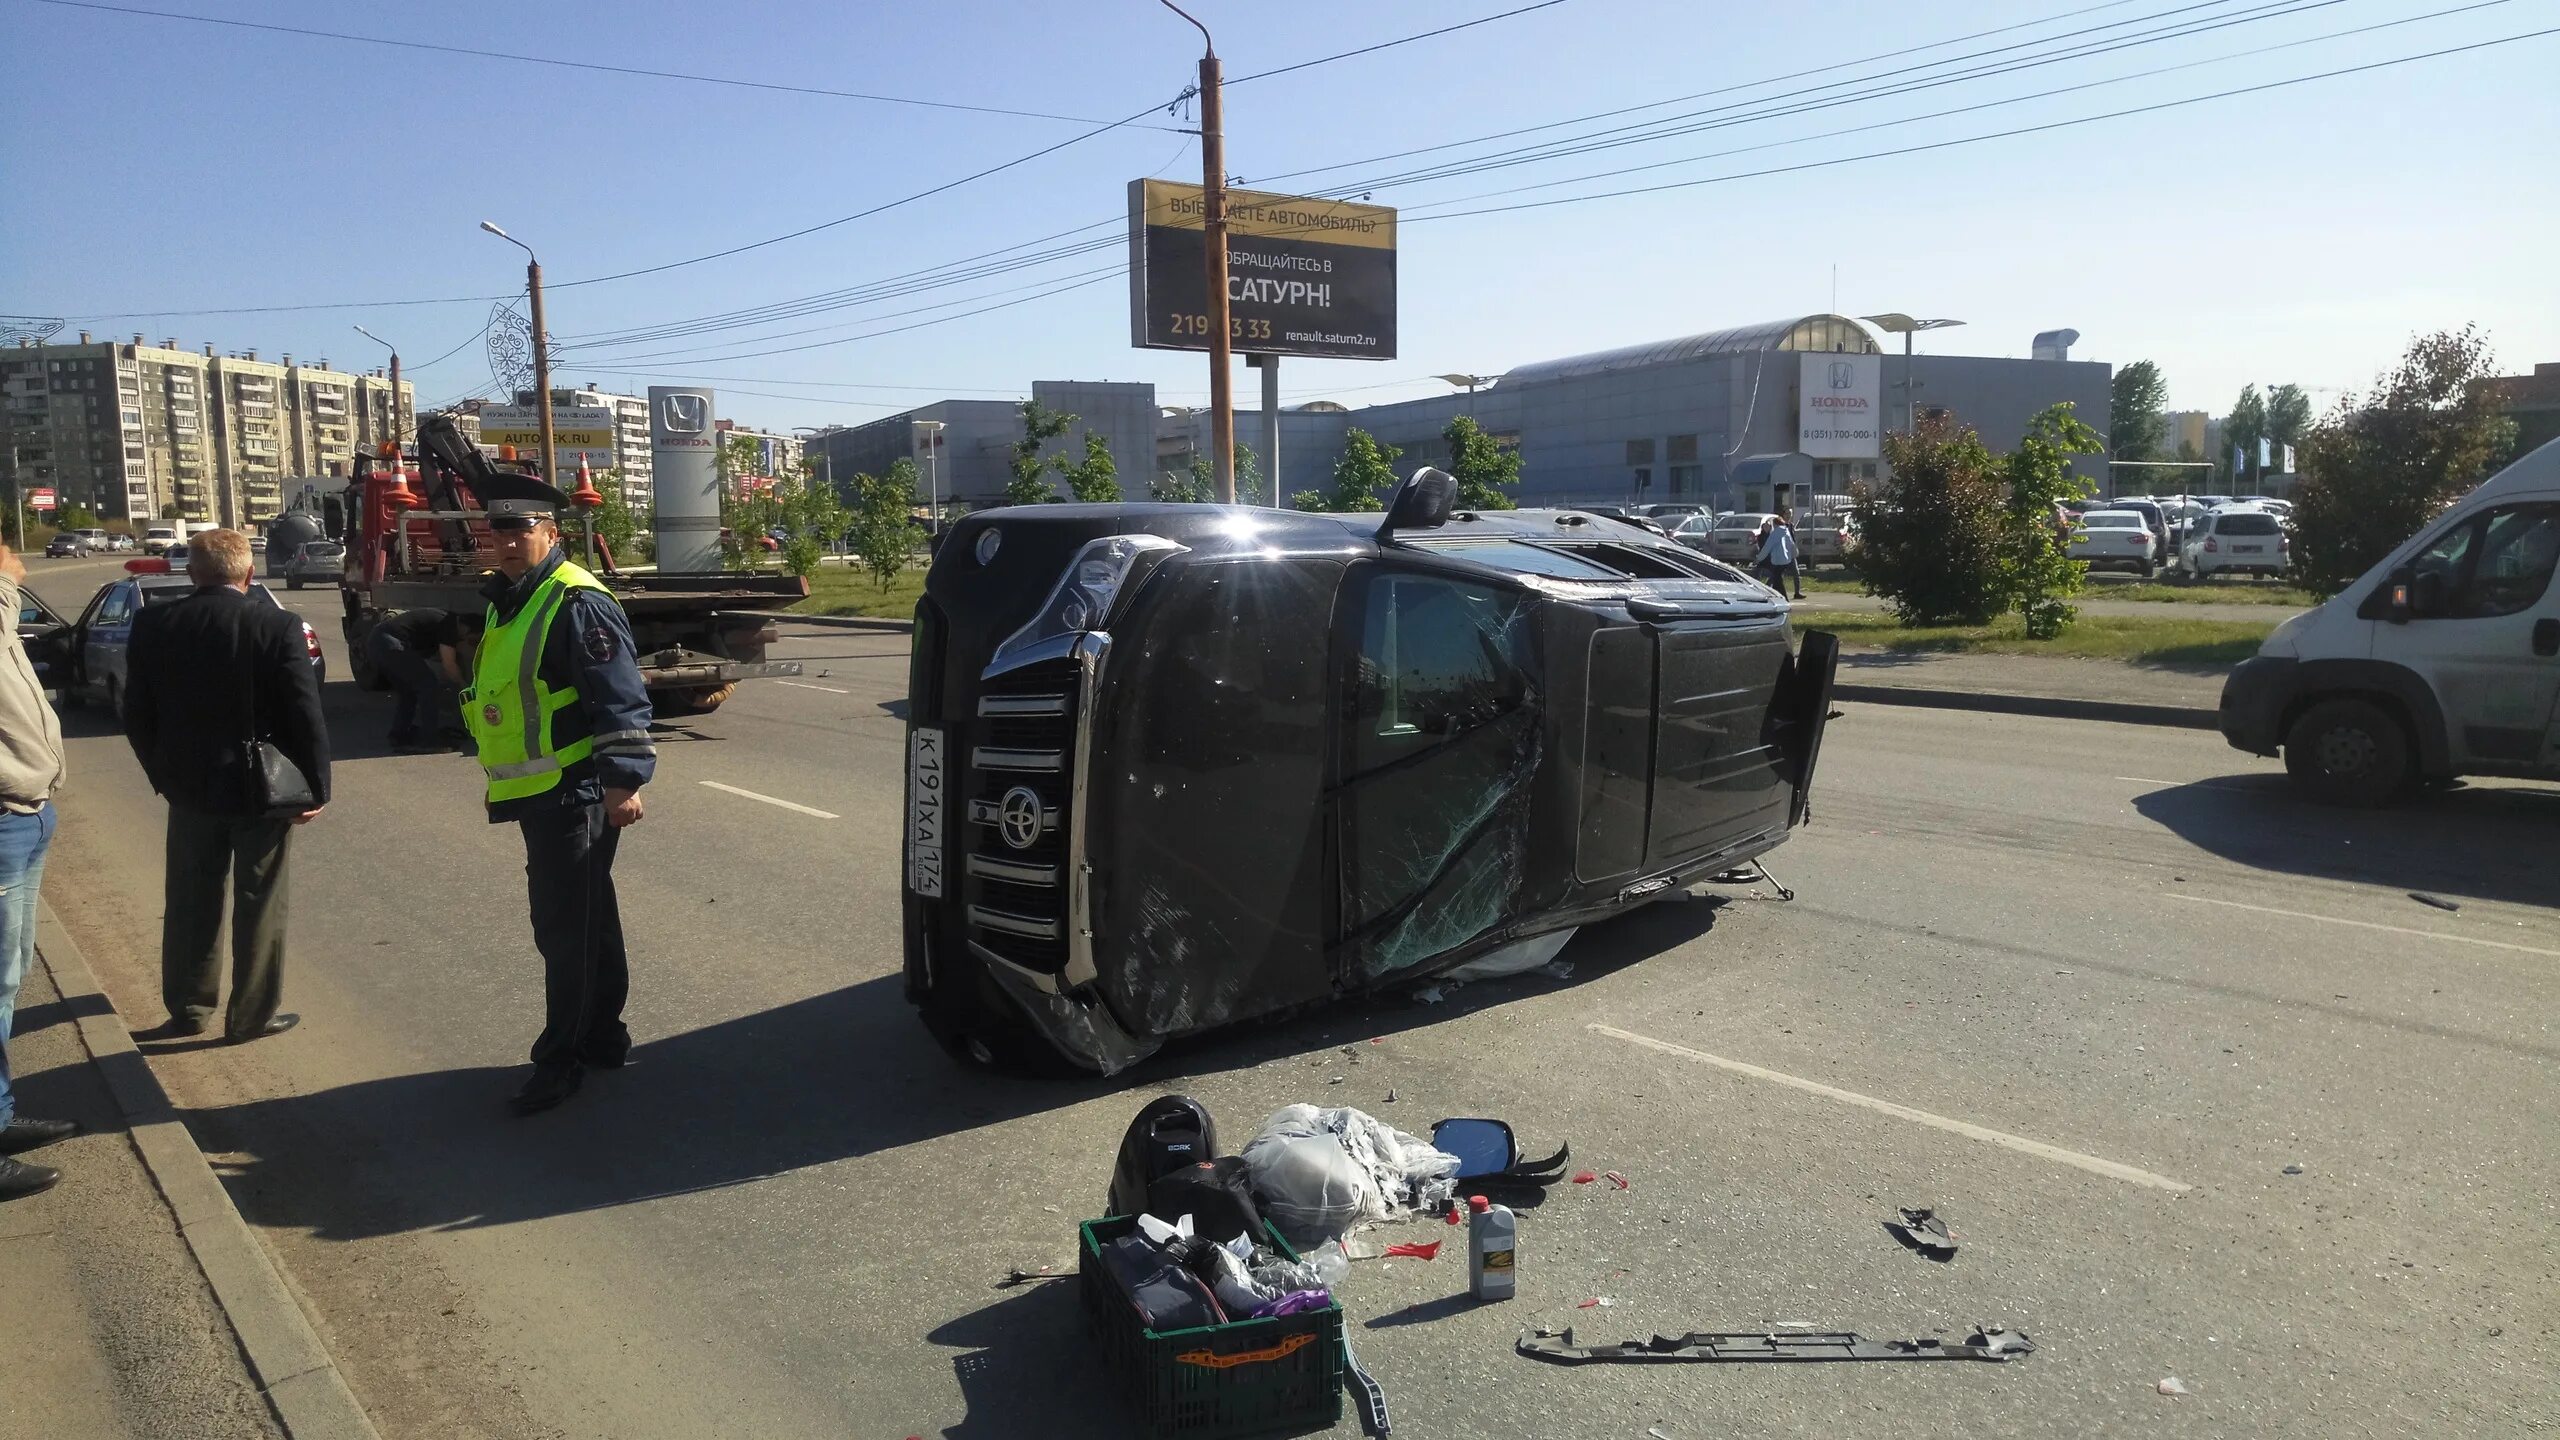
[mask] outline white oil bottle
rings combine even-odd
[[[1513,1212],[1504,1206],[1492,1204],[1480,1194],[1469,1198],[1471,1213],[1469,1225],[1470,1293],[1480,1301],[1506,1300],[1516,1295],[1516,1222]]]

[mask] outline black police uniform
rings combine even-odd
[[[451,615],[442,609],[423,607],[394,613],[375,626],[366,637],[367,654],[379,674],[394,688],[395,704],[388,740],[395,748],[420,739],[421,727],[441,737],[460,738],[463,734],[454,699],[455,691],[440,669],[440,646],[460,646],[459,627]]]
[[[545,966],[546,1022],[530,1057],[542,1069],[621,1065],[632,1042],[621,1017],[628,990],[628,963],[611,871],[621,832],[606,823],[603,791],[641,788],[653,777],[652,706],[636,662],[628,619],[611,595],[581,587],[568,590],[537,659],[538,675],[553,688],[575,687],[579,697],[550,720],[554,750],[589,736],[605,736],[590,756],[565,766],[560,784],[536,795],[488,804],[491,823],[516,823],[524,839],[532,929]],[[483,588],[499,623],[510,621],[567,556],[559,549],[517,582],[493,574]]]

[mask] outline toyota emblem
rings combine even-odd
[[[999,803],[998,824],[1002,837],[1011,848],[1026,850],[1036,845],[1047,824],[1047,814],[1041,796],[1029,787],[1017,786],[1007,791]]]

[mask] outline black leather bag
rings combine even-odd
[[[259,813],[270,819],[291,818],[315,808],[316,798],[309,780],[301,768],[274,743],[261,739],[247,741],[246,752],[250,803]]]

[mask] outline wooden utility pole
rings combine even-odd
[[[1228,280],[1228,241],[1222,123],[1221,68],[1208,29],[1170,0],[1161,2],[1201,31],[1205,50],[1200,62],[1201,140],[1203,171],[1203,229],[1210,372],[1211,442],[1217,491],[1220,503],[1235,504],[1234,441],[1234,410],[1231,377],[1231,325]]]
[[[557,488],[554,417],[540,265],[529,252],[528,281],[530,300],[533,360],[537,398],[542,480]]]

